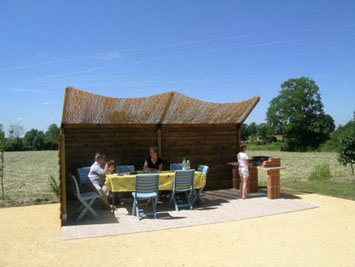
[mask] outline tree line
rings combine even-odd
[[[40,130],[34,129],[29,130],[25,133],[24,129],[20,124],[14,124],[10,125],[7,138],[5,138],[5,132],[1,123],[0,125],[0,140],[4,140],[4,144],[3,146],[5,151],[20,151],[43,150],[54,150],[58,149],[57,140],[58,136],[60,133],[60,128],[55,124],[50,124],[46,132]],[[24,134],[24,137],[20,137]]]

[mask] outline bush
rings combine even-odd
[[[344,165],[345,166],[347,166],[347,164],[350,164],[352,169],[352,173],[354,176],[354,166],[353,166],[355,163],[355,137],[353,136],[345,136],[341,141],[341,148],[338,155],[338,161]]]
[[[315,166],[315,167],[314,171],[310,174],[309,179],[311,181],[325,181],[332,177],[330,171],[330,169],[329,164],[322,164],[324,165],[319,165]]]
[[[56,180],[54,178],[51,174],[48,178],[48,182],[50,187],[50,190],[57,196],[59,196],[59,182]]]

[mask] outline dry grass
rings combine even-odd
[[[48,181],[49,174],[58,180],[57,151],[32,151],[30,152],[5,152],[5,176],[4,180],[5,190],[5,201],[0,200],[0,206],[13,206],[28,205],[44,203],[51,203],[58,202],[58,198],[51,191]]]

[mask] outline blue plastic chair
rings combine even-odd
[[[174,201],[175,210],[178,211],[180,207],[189,207],[190,211],[193,207],[192,202],[191,203],[191,198],[193,191],[193,186],[195,170],[193,169],[189,169],[191,170],[177,170],[175,171],[175,175],[172,193],[171,195],[170,204]],[[184,204],[178,204],[176,200],[176,194],[178,193],[185,193],[186,199],[186,203]]]
[[[92,203],[93,204],[95,200],[100,198],[99,194],[95,192],[89,192],[81,193],[80,190],[76,177],[71,174],[69,174],[74,196],[80,201],[81,205],[78,211],[78,215],[76,219],[74,220],[77,222],[81,221],[81,220],[88,211],[98,220],[99,216],[92,207]]]
[[[158,196],[159,174],[140,174],[136,176],[135,192],[132,192],[133,200],[132,214],[137,216],[138,220],[140,220],[142,216],[153,215],[156,220],[157,216],[157,212],[156,209],[158,200]],[[139,210],[139,199],[143,199],[147,200],[150,199],[152,204],[152,212],[144,212],[143,210]]]
[[[90,167],[82,167],[77,169],[77,173],[79,177],[80,182],[79,185],[82,192],[83,187],[86,187],[88,180],[89,180],[88,175],[90,171]]]
[[[135,170],[135,166],[133,165],[120,165],[116,166],[116,172],[119,173],[134,172]]]
[[[170,163],[170,170],[182,170],[182,163]]]
[[[197,200],[198,204],[200,202],[204,204],[207,202],[201,197],[201,194],[205,188],[207,183],[207,176],[209,168],[207,165],[199,165],[198,170],[198,171],[202,173],[202,174],[205,178],[206,179],[206,183],[204,185],[201,189],[195,190],[194,191],[193,206]]]

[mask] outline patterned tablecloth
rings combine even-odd
[[[136,175],[127,175],[107,174],[105,184],[108,190],[112,192],[133,192],[135,189],[135,185]],[[163,171],[158,173],[159,175],[159,191],[168,190],[172,190],[175,173],[174,171]],[[204,175],[200,172],[195,171],[194,180],[194,189],[200,189],[206,184],[206,179]]]

